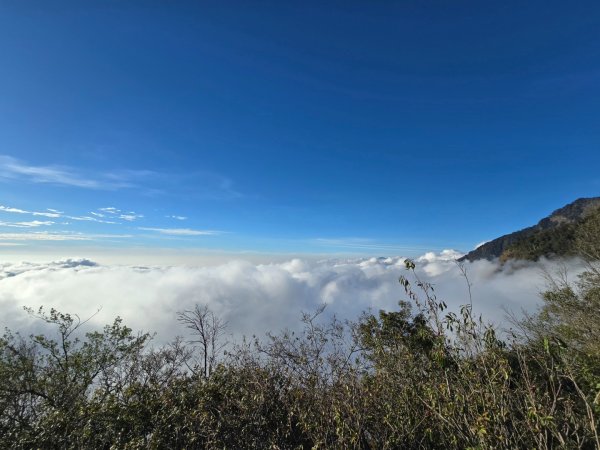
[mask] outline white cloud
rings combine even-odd
[[[103,208],[99,208],[98,210],[108,214],[117,214],[121,212],[122,211],[114,207],[105,207]]]
[[[138,183],[153,179],[158,179],[164,176],[155,172],[146,170],[114,170],[101,173],[92,172],[61,165],[32,165],[8,155],[0,155],[0,179],[22,181],[33,183],[48,184],[98,190],[113,190],[125,188],[138,188],[143,187]]]
[[[161,228],[143,227],[139,227],[140,230],[156,232],[162,234],[176,236],[201,236],[216,235],[223,234],[223,231],[209,230],[198,230],[183,228]]]
[[[167,215],[166,218],[171,218],[173,219],[182,221],[187,220],[187,217],[185,216],[171,215]]]
[[[72,169],[67,167],[54,165],[44,166],[38,166],[30,165],[10,156],[4,155],[0,155],[0,178],[9,179],[14,179],[38,183],[52,184],[70,186],[92,189],[114,189],[120,187],[127,187],[128,183],[107,182],[87,177],[77,173]]]
[[[96,217],[95,221],[99,222],[110,223],[114,223],[116,222],[105,221],[98,219],[108,217],[114,219],[118,219],[130,222],[137,220],[145,216],[137,213],[133,211],[125,212],[117,208],[113,207],[105,207],[103,208],[98,208],[97,212],[89,213]]]
[[[0,206],[0,211],[15,213],[24,214],[32,214],[32,213],[27,211],[15,208],[3,206]]]
[[[9,213],[24,214],[35,216],[41,216],[51,218],[65,218],[78,221],[91,221],[95,222],[104,223],[114,224],[117,222],[111,221],[101,220],[96,217],[88,216],[74,216],[66,215],[62,212],[54,209],[47,208],[48,212],[30,211],[25,210],[17,208],[2,206],[0,204],[0,211]],[[95,216],[104,217],[101,215],[99,215],[92,212],[91,214]],[[44,224],[49,224],[52,222],[47,222]],[[44,222],[39,222],[42,224]]]
[[[452,249],[445,249],[440,253],[428,252],[415,260],[422,263],[446,262],[450,261],[451,262],[457,260],[465,254]]]
[[[123,239],[133,237],[130,235],[102,234],[67,233],[61,233],[57,232],[53,233],[49,232],[33,232],[29,233],[0,233],[0,241],[91,241],[103,239]]]
[[[45,184],[96,190],[138,189],[149,195],[170,195],[183,194],[197,198],[216,200],[231,200],[243,198],[245,196],[235,189],[233,181],[227,177],[217,173],[202,171],[195,171],[187,173],[162,173],[149,170],[116,169],[100,172],[93,170],[53,164],[49,165],[34,165],[8,155],[0,155],[0,181]]]
[[[51,218],[64,218],[79,221],[85,221],[109,224],[118,224],[113,220],[104,220],[105,215],[101,213],[91,212],[89,216],[77,216],[65,215],[65,213],[54,209],[47,208],[47,212],[29,211],[17,208],[2,206],[0,204],[0,211],[9,213],[24,214],[35,216],[41,216]],[[119,215],[120,211],[114,208],[103,208],[102,210],[107,209],[111,216],[111,218],[132,221],[143,217],[143,215],[134,213],[132,212],[126,215]]]
[[[66,218],[77,221],[88,221],[100,223],[112,224],[116,224],[117,222],[100,219],[90,216],[63,216]]]
[[[26,214],[36,216],[41,216],[51,218],[60,218],[62,213],[56,210],[51,209],[47,209],[48,212],[28,211],[16,208],[8,207],[0,205],[0,211],[9,213]]]
[[[416,262],[420,264],[423,271],[429,276],[437,276],[456,267],[456,261],[464,255],[456,250],[446,249],[440,253],[428,252],[416,259]]]
[[[131,222],[139,219],[144,217],[143,215],[135,213],[136,212],[131,212],[127,214],[122,214],[118,216],[118,218],[123,220]]]
[[[92,322],[99,326],[120,315],[127,325],[139,330],[158,331],[158,341],[165,341],[186,331],[176,325],[176,311],[192,307],[196,303],[209,305],[218,315],[229,322],[229,331],[235,335],[262,335],[269,330],[277,331],[285,327],[296,328],[301,311],[311,311],[324,302],[328,305],[326,312],[342,318],[356,319],[363,310],[394,309],[405,295],[397,280],[400,275],[407,274],[403,258],[331,259],[320,261],[291,260],[275,264],[253,264],[242,261],[233,261],[214,267],[164,266],[149,267],[96,265],[88,260],[69,260],[46,264],[0,264],[0,325],[17,326],[24,317],[20,310],[21,306],[40,306],[53,307],[85,317],[102,308]],[[532,310],[538,303],[538,293],[545,286],[540,264],[522,264],[518,271],[515,265],[500,266],[488,260],[466,264],[472,288],[475,311],[496,322],[503,322],[505,307],[518,313],[522,308]],[[456,311],[459,305],[468,303],[466,282],[455,263],[443,254],[437,258],[431,255],[417,263],[417,273],[426,281],[434,283],[437,295]]]
[[[0,226],[20,228],[33,228],[41,226],[49,226],[54,224],[56,222],[48,221],[43,221],[33,220],[35,221],[23,222],[6,222],[0,221]]]

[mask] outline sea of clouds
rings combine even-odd
[[[125,324],[136,330],[156,332],[155,342],[163,343],[187,332],[176,321],[176,312],[191,308],[196,304],[208,305],[217,315],[228,322],[228,332],[235,338],[280,331],[284,328],[298,328],[300,313],[314,311],[325,302],[327,315],[335,315],[342,319],[357,319],[363,311],[393,310],[399,300],[406,298],[397,278],[408,274],[402,257],[383,258],[328,259],[317,261],[297,259],[271,264],[259,264],[238,260],[212,267],[176,266],[147,266],[101,265],[87,259],[72,259],[47,263],[0,263],[0,326],[25,332],[36,328],[35,322],[23,310],[24,306],[35,308],[42,306],[76,314],[85,320],[99,310],[86,326],[92,328],[109,323],[117,316],[123,317]],[[496,262],[480,261],[463,265],[470,280],[474,310],[500,327],[507,326],[506,311],[517,313],[534,310],[540,303],[539,293],[546,287],[544,272],[553,273],[566,263],[573,277],[582,269],[581,263],[574,260],[559,263],[544,261],[537,263],[519,262],[501,265]],[[439,253],[428,253],[416,259],[418,277],[434,285],[437,296],[455,310],[469,302],[467,282],[454,260],[461,255],[449,249]]]

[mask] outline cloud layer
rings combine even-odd
[[[124,318],[126,324],[137,330],[157,331],[157,341],[164,342],[185,331],[176,323],[176,312],[191,307],[196,303],[207,304],[220,316],[229,322],[229,331],[236,336],[258,334],[297,326],[301,311],[312,311],[323,303],[327,304],[327,313],[354,320],[365,310],[393,309],[404,296],[398,281],[399,275],[406,274],[403,257],[343,260],[331,259],[315,262],[293,259],[282,263],[258,265],[238,260],[214,267],[172,266],[168,267],[102,266],[88,260],[68,260],[43,264],[0,264],[0,308],[3,313],[0,325],[13,328],[28,327],[29,320],[21,310],[22,306],[38,307],[42,305],[88,317],[101,307],[101,311],[91,322],[100,326],[118,315]],[[518,312],[522,309],[531,310],[538,304],[538,293],[545,287],[541,269],[553,270],[554,265],[549,263],[499,266],[493,262],[482,261],[466,265],[472,287],[474,308],[496,323],[503,323],[505,316],[504,308]],[[428,253],[417,260],[419,276],[435,285],[437,295],[453,308],[468,302],[467,285],[454,261],[457,253],[446,251],[441,254]],[[575,271],[581,270],[575,262],[570,262]]]

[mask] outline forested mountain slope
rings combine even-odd
[[[600,197],[581,198],[555,211],[547,217],[541,220],[535,225],[497,238],[480,246],[463,257],[461,261],[467,260],[492,259],[499,258],[503,261],[510,259],[536,260],[543,256],[548,257],[577,255],[584,252],[577,243],[583,241],[583,234],[586,234],[586,242],[600,240]]]

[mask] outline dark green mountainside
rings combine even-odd
[[[497,238],[480,246],[460,259],[460,261],[473,261],[483,259],[491,260],[497,258],[504,262],[511,259],[536,260],[543,256],[547,257],[580,255],[585,251],[577,244],[585,237],[587,242],[600,242],[600,197],[593,198],[581,198],[555,211],[549,216],[543,219],[536,225]],[[586,236],[581,235],[586,232]]]

